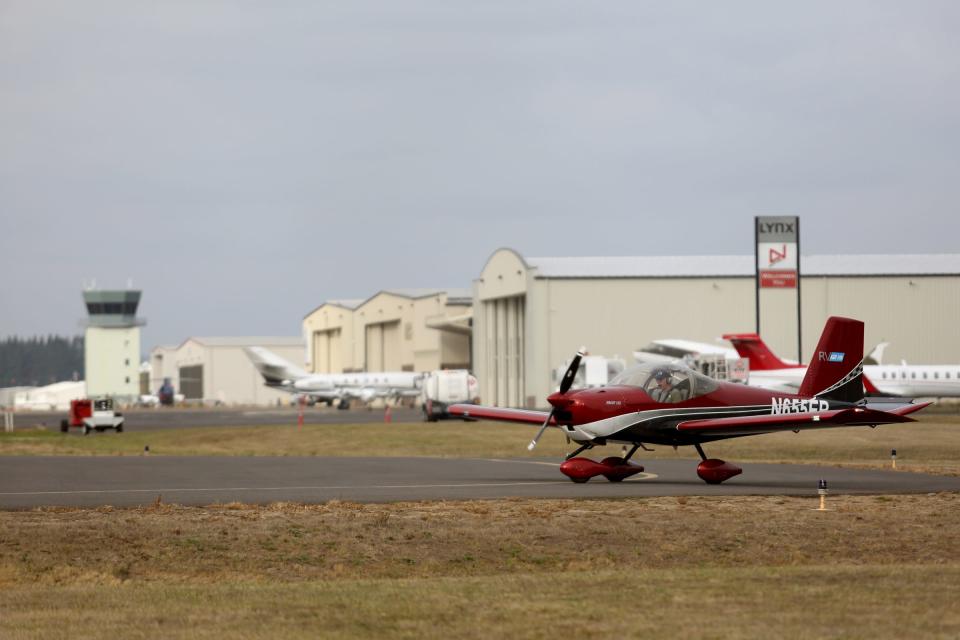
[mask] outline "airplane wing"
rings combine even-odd
[[[467,418],[542,425],[548,416],[550,412],[531,410],[491,407],[468,404],[454,404],[447,408],[448,415]],[[557,426],[555,419],[550,419],[550,426]]]
[[[889,412],[857,407],[816,413],[784,414],[693,420],[679,423],[675,428],[680,432],[691,435],[726,436],[735,436],[818,428],[848,426],[862,426],[910,422],[915,421],[900,412]],[[923,407],[911,408],[915,411]]]

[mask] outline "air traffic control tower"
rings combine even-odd
[[[85,376],[87,397],[109,396],[122,401],[134,401],[139,395],[140,328],[146,321],[135,317],[142,292],[138,290],[86,290],[83,294],[88,313],[85,335]]]

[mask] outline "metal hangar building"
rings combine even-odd
[[[268,349],[297,367],[301,366],[304,349],[303,341],[298,337],[189,337],[178,346],[160,346],[153,349],[150,355],[150,391],[156,393],[165,379],[169,379],[178,393],[182,393],[187,403],[242,405],[271,405],[290,402],[290,395],[286,392],[266,387],[262,378],[244,351],[245,347],[260,346]]]
[[[395,371],[412,371],[421,372],[439,369],[470,368],[471,302],[469,291],[458,289],[393,289],[383,290],[364,300],[332,300],[325,302],[305,316],[302,323],[303,334],[307,347],[307,370],[316,373],[335,373]]]
[[[511,248],[495,250],[473,284],[473,362],[485,403],[501,406],[542,407],[553,386],[551,373],[584,345],[592,354],[621,357],[631,364],[633,351],[655,339],[678,338],[714,343],[723,333],[756,331],[755,259],[753,255],[634,257],[526,257]],[[955,328],[960,315],[960,254],[872,255],[800,256],[802,362],[808,361],[827,317],[834,315],[853,317],[866,322],[866,350],[883,340],[890,343],[885,360],[935,364],[960,362],[960,335]],[[760,291],[760,333],[774,351],[785,358],[798,359],[796,289]]]

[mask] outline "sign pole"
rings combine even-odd
[[[800,244],[799,217],[796,217],[796,250],[797,266],[796,289],[797,325],[797,339],[798,343],[797,362],[801,364],[804,362],[802,354],[802,329],[801,320],[802,316],[801,311],[801,263]]]
[[[754,221],[755,239],[754,246],[755,268],[755,333],[760,336],[760,280],[759,257],[758,247],[759,241],[759,216],[755,216]]]

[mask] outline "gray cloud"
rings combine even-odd
[[[365,296],[384,286],[467,286],[493,248],[507,244],[531,255],[748,253],[753,214],[801,215],[806,253],[953,252],[957,233],[960,48],[955,37],[960,10],[951,2],[676,3],[480,3],[34,2],[0,4],[0,269],[0,333],[71,332],[83,314],[79,290],[83,278],[121,287],[129,276],[144,290],[145,347],[195,334],[297,333],[301,316],[325,298]]]

